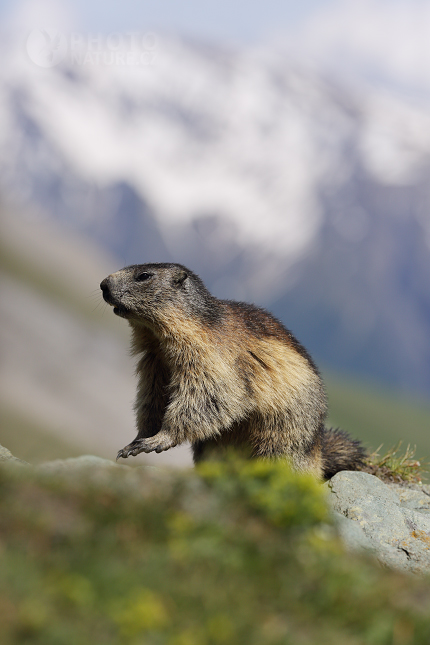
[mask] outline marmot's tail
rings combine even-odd
[[[345,431],[338,429],[332,429],[324,428],[323,435],[322,449],[324,478],[329,479],[338,472],[344,470],[359,470],[364,464],[364,460],[366,456],[366,451],[359,441],[351,439]]]

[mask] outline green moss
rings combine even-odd
[[[232,497],[246,499],[252,509],[262,514],[265,518],[278,526],[312,525],[327,519],[327,508],[325,502],[325,492],[314,477],[308,474],[302,474],[294,473],[285,461],[274,462],[262,460],[251,460],[242,462],[233,458],[223,462],[210,461],[204,462],[198,467],[198,471],[206,480],[211,482],[220,492],[225,493],[227,489]]]

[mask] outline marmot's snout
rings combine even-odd
[[[112,303],[111,280],[109,275],[108,277],[103,280],[100,284],[100,289],[102,290],[103,298],[108,304],[112,305]]]
[[[102,291],[104,296],[106,292],[107,294],[109,291],[109,278],[105,278],[100,284],[100,288]]]
[[[111,276],[109,276],[100,283],[100,287],[102,291],[104,301],[115,308],[113,310],[116,315],[123,317],[126,317],[127,309],[121,302],[122,290],[118,295],[115,283]]]

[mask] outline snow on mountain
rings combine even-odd
[[[61,196],[66,204],[75,188],[72,175],[87,183],[103,187],[126,181],[149,206],[156,219],[166,245],[174,256],[182,251],[177,229],[215,216],[222,221],[214,241],[208,240],[223,263],[222,252],[225,242],[232,255],[247,247],[269,265],[262,281],[266,284],[279,270],[279,263],[287,267],[309,247],[317,232],[320,216],[315,188],[339,160],[339,149],[351,125],[349,116],[326,96],[326,88],[315,78],[306,78],[263,52],[237,52],[211,51],[179,41],[163,40],[158,45],[154,65],[144,69],[98,66],[56,67],[42,71],[27,61],[4,72],[3,99],[9,109],[1,132],[3,177],[8,190],[14,185],[20,193],[25,185],[32,201],[35,183],[43,184],[57,170]]]
[[[427,188],[430,164],[430,116],[424,107],[407,103],[399,97],[363,87],[353,91],[320,74],[306,70],[269,50],[231,50],[178,39],[158,38],[151,66],[112,65],[70,58],[46,70],[16,54],[0,71],[0,179],[2,192],[86,234],[117,255],[119,264],[156,260],[179,260],[197,270],[218,295],[272,304],[289,325],[291,319],[315,353],[341,367],[391,379],[396,385],[421,384],[420,391],[430,392],[430,355],[421,340],[409,352],[403,342],[405,338],[428,338],[429,330],[426,277],[430,268],[430,196]],[[305,303],[307,292],[314,304]]]

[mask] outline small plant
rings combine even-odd
[[[382,480],[394,483],[416,483],[421,484],[423,475],[423,464],[415,458],[416,447],[411,447],[409,443],[404,451],[401,447],[402,440],[397,445],[391,448],[383,455],[379,453],[383,444],[375,451],[368,456],[365,467],[362,470],[376,476]]]

